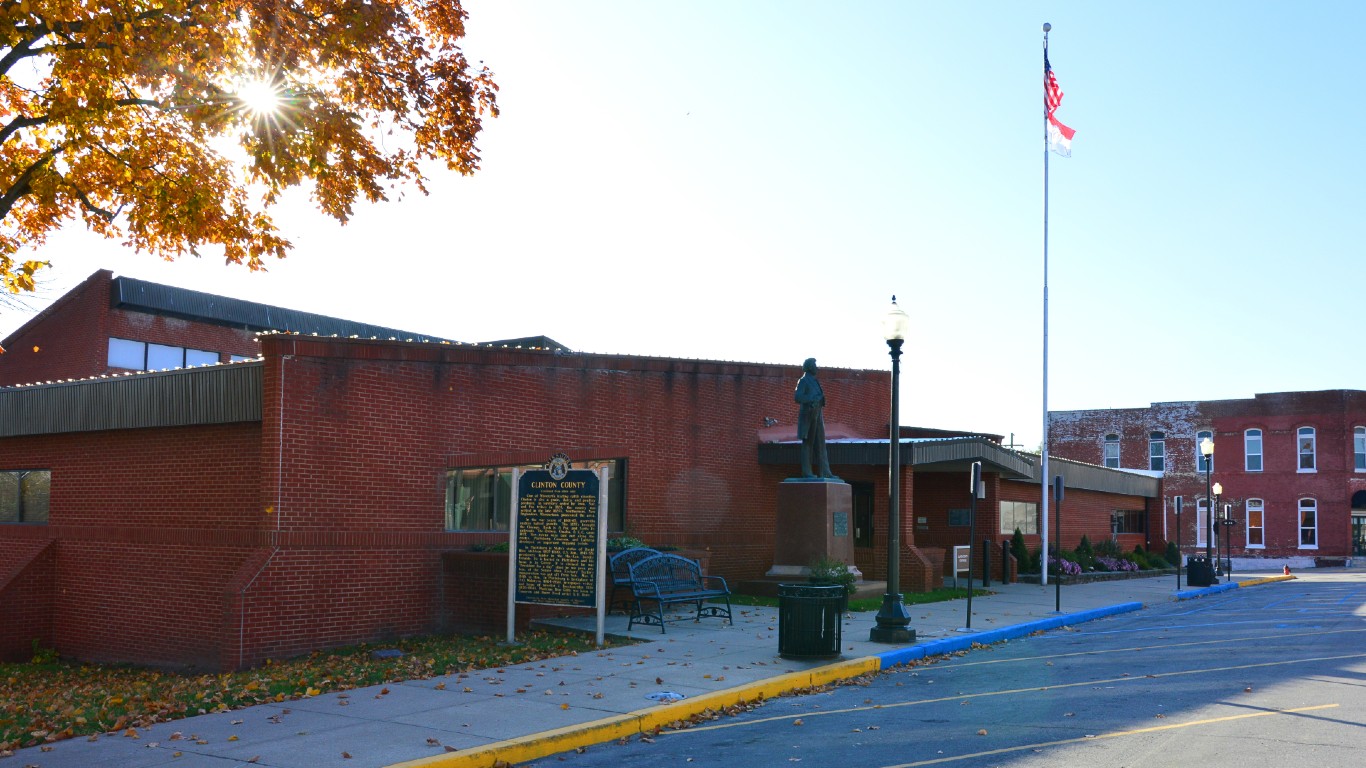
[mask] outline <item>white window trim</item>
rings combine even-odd
[[[1266,514],[1264,501],[1259,499],[1250,499],[1248,501],[1245,513],[1245,549],[1265,549],[1266,545]],[[1257,527],[1262,533],[1262,544],[1252,544],[1250,541],[1250,531],[1254,528],[1250,524],[1250,520],[1251,502],[1256,501],[1260,504],[1259,510],[1261,515],[1261,525]]]
[[[1122,465],[1120,448],[1121,442],[1117,434],[1115,440],[1109,440],[1109,433],[1103,437],[1102,446],[1102,466],[1113,468],[1120,468]],[[1114,467],[1110,467],[1108,462],[1110,457],[1106,456],[1106,448],[1111,445],[1115,446]]]
[[[1195,442],[1195,465],[1197,474],[1204,474],[1206,471],[1203,465],[1207,458],[1201,453],[1200,444],[1204,437],[1208,437],[1212,442],[1214,435],[1213,429],[1204,429],[1196,431]],[[1213,473],[1213,455],[1208,458],[1209,463],[1209,472]]]
[[[1302,427],[1296,429],[1296,454],[1295,454],[1297,469],[1297,473],[1317,473],[1317,432],[1315,428],[1311,427]],[[1300,467],[1302,452],[1301,454],[1300,447],[1301,437],[1300,432],[1303,428],[1311,430],[1312,451],[1311,455],[1313,459],[1314,467],[1310,468],[1304,468]]]
[[[1264,430],[1257,428],[1251,428],[1244,431],[1244,442],[1245,472],[1262,472],[1265,468],[1264,444],[1265,436]],[[1259,451],[1255,454],[1251,453],[1248,448],[1249,433],[1256,430],[1259,447]],[[1253,455],[1257,456],[1261,461],[1261,468],[1257,469],[1253,469],[1248,466],[1248,459]]]
[[[1314,502],[1314,537],[1315,543],[1311,545],[1299,543],[1297,548],[1304,550],[1319,550],[1318,525],[1318,518],[1319,520],[1318,508],[1316,499],[1305,498],[1298,500],[1296,508],[1296,518],[1297,524],[1296,529],[1297,543],[1303,538],[1301,533],[1305,528],[1302,523],[1303,518],[1302,514],[1303,510],[1302,504],[1305,500]]]
[[[1356,468],[1356,457],[1363,452],[1357,450],[1357,436],[1362,434],[1362,439],[1366,441],[1366,427],[1360,426],[1355,426],[1353,432],[1353,460],[1354,472],[1359,473],[1366,473],[1366,468]]]
[[[1149,471],[1158,471],[1165,472],[1167,453],[1165,449],[1165,432],[1156,432],[1150,433],[1149,444]],[[1160,460],[1162,465],[1161,470],[1154,467],[1155,460]],[[1164,436],[1160,438],[1152,437],[1152,434],[1160,434]],[[1154,452],[1155,446],[1159,452]]]
[[[1209,526],[1207,500],[1202,497],[1196,499],[1196,539],[1195,546],[1200,547],[1206,547],[1208,539]]]

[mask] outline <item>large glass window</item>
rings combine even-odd
[[[1163,432],[1158,431],[1150,432],[1150,443],[1149,447],[1150,459],[1150,471],[1164,471],[1165,463],[1165,436]]]
[[[512,466],[450,469],[447,473],[446,492],[446,529],[458,531],[509,531],[513,490],[512,483]],[[625,530],[624,499],[626,461],[621,459],[572,462],[572,468],[596,471],[604,467],[608,469],[608,532],[621,532]],[[541,469],[541,465],[526,465],[519,468],[525,470]]]
[[[1003,501],[1000,504],[1000,533],[1005,534],[1012,534],[1017,528],[1023,534],[1037,534],[1039,530],[1039,523],[1038,504],[1033,502]]]
[[[1297,432],[1298,456],[1298,472],[1316,472],[1316,436],[1315,429],[1311,427],[1300,427]]]
[[[1212,464],[1213,456],[1206,457],[1201,452],[1199,447],[1205,439],[1213,440],[1213,432],[1209,430],[1202,430],[1197,432],[1196,437],[1195,453],[1197,472],[1203,474],[1207,472],[1212,472]]]
[[[0,523],[48,523],[51,476],[50,470],[9,470],[0,472]]]
[[[1247,429],[1245,433],[1245,471],[1250,472],[1261,472],[1263,468],[1262,430],[1258,429]]]
[[[1114,510],[1111,515],[1112,527],[1112,533],[1116,534],[1135,533],[1143,533],[1145,528],[1145,514],[1143,510]]]
[[[1120,468],[1120,447],[1119,436],[1116,434],[1107,434],[1104,439],[1103,452],[1103,466],[1110,468]]]
[[[1317,507],[1315,499],[1299,499],[1299,530],[1300,534],[1299,547],[1317,549]]]
[[[1248,548],[1265,548],[1264,527],[1264,505],[1261,499],[1249,499],[1246,503],[1246,539]]]
[[[1366,427],[1359,426],[1354,429],[1354,467],[1356,472],[1366,472]]]
[[[109,341],[107,362],[109,367],[140,371],[153,371],[219,363],[219,356],[217,352],[114,338],[110,337]]]

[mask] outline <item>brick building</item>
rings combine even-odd
[[[1178,539],[1174,497],[1184,497],[1181,541],[1187,554],[1204,554],[1208,544],[1226,544],[1236,566],[1286,563],[1298,567],[1344,563],[1366,549],[1366,392],[1357,389],[1259,394],[1249,399],[1156,403],[1144,408],[1050,412],[1050,452],[1061,457],[1161,474],[1167,496],[1161,525],[1167,539]],[[1206,487],[1215,483],[1223,486],[1215,517],[1235,520],[1234,525],[1220,525],[1217,543],[1210,535]],[[1216,445],[1207,482],[1205,460],[1197,446],[1206,437]]]
[[[570,352],[540,337],[523,346],[419,339],[385,328],[386,339],[248,332],[288,311],[231,300],[101,274],[97,274],[7,338],[0,381],[43,380],[42,384],[0,387],[0,658],[22,658],[36,641],[74,658],[233,669],[318,648],[434,631],[498,631],[505,617],[506,557],[470,549],[507,540],[511,468],[538,465],[556,451],[609,473],[609,528],[699,554],[714,572],[736,582],[760,578],[773,563],[776,487],[798,470],[793,389],[800,367]],[[1039,486],[1034,457],[1004,449],[998,436],[903,429],[901,586],[919,592],[942,584],[944,548],[967,543],[967,472],[972,461],[983,461],[989,497],[978,506],[977,539],[999,544],[1019,525],[1036,541]],[[854,488],[855,562],[869,580],[886,576],[887,467],[887,371],[824,369],[831,464]],[[1107,536],[1117,509],[1134,521],[1160,518],[1161,483],[1153,477],[1058,461],[1068,486],[1069,531]],[[219,353],[218,363],[166,371],[112,373],[124,342]],[[1153,526],[1135,521],[1125,543],[1148,542]],[[156,299],[129,300],[133,288]]]

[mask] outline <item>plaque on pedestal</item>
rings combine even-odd
[[[854,564],[854,544],[852,520],[852,487],[845,482],[825,479],[788,479],[779,484],[777,500],[774,563],[766,575],[770,578],[789,578],[805,580],[810,574],[810,564],[823,559],[837,560],[847,564],[857,580],[862,580],[862,575]]]

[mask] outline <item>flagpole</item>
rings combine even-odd
[[[1042,27],[1044,35],[1043,41],[1044,55],[1044,84],[1043,161],[1043,291],[1042,434],[1040,472],[1041,504],[1041,585],[1046,587],[1048,583],[1049,531],[1049,491],[1051,484],[1049,471],[1048,368],[1048,253],[1049,143],[1048,120],[1049,108],[1047,88],[1048,67],[1047,62],[1048,35],[1052,24],[1044,23]]]

